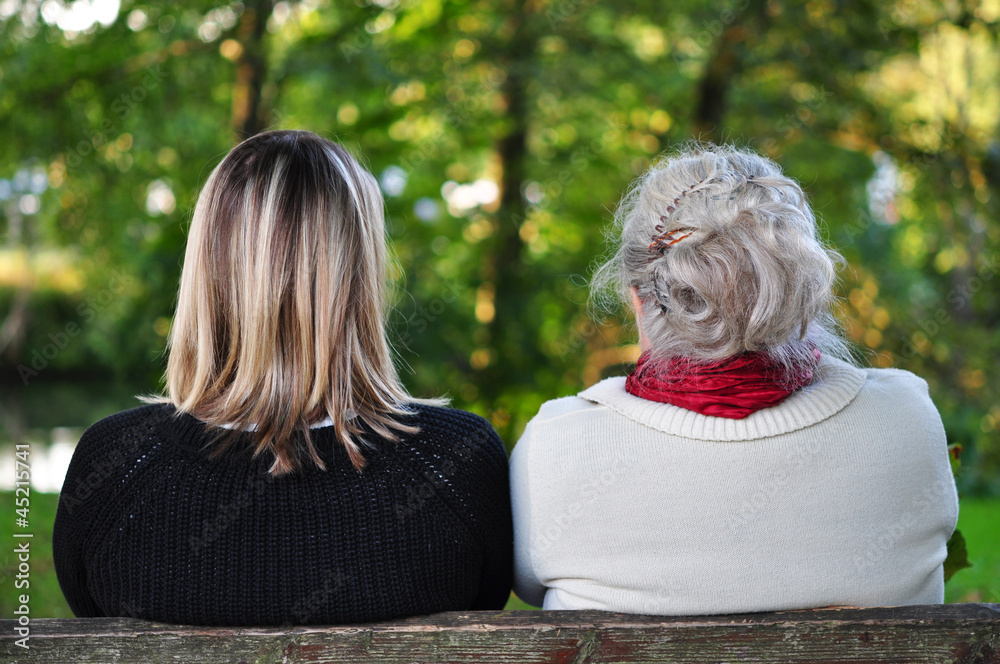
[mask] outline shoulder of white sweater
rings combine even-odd
[[[888,368],[886,369],[865,369],[865,383],[855,400],[859,408],[866,408],[873,412],[892,412],[897,420],[901,418],[917,426],[927,426],[940,421],[940,416],[931,398],[928,383],[922,378],[908,371],[898,369]]]
[[[532,418],[532,422],[545,422],[562,417],[562,416],[575,414],[581,411],[599,409],[605,408],[600,404],[574,395],[555,399],[543,403],[537,414]]]
[[[575,424],[578,417],[587,411],[596,412],[608,410],[606,406],[577,396],[569,396],[551,400],[543,403],[538,412],[528,423],[517,444],[511,454],[511,471],[527,453],[526,448],[539,430],[547,430],[551,426],[559,427],[559,419],[572,420]],[[549,436],[542,436],[543,440]]]
[[[925,393],[929,392],[928,384],[924,379],[906,370],[895,368],[867,368],[863,370],[866,375],[866,388],[870,390],[875,389],[890,389],[894,390],[901,388],[915,390]]]

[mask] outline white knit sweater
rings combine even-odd
[[[511,484],[515,531],[515,591],[524,601],[550,609],[601,609],[636,613],[685,615],[794,609],[834,605],[867,606],[942,603],[945,546],[957,522],[958,502],[941,421],[923,380],[904,370],[858,369],[837,360],[823,358],[813,382],[778,405],[738,420],[708,416],[628,395],[622,377],[605,380],[575,396],[547,402],[529,424],[511,456]]]

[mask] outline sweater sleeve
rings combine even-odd
[[[514,521],[514,591],[517,596],[528,604],[539,607],[543,605],[546,589],[538,577],[532,563],[531,546],[534,536],[531,510],[533,506],[530,477],[531,469],[530,457],[533,426],[530,422],[512,452],[510,466],[510,488],[512,512]]]
[[[484,423],[487,430],[483,443],[486,475],[481,479],[484,483],[482,495],[489,501],[482,513],[488,516],[488,532],[484,542],[484,559],[478,594],[470,609],[475,610],[502,610],[509,598],[512,584],[513,550],[513,530],[510,501],[507,457],[502,441],[488,424]]]
[[[102,501],[96,496],[101,484],[107,481],[94,467],[95,428],[93,427],[84,434],[76,448],[61,490],[52,535],[53,559],[58,580],[62,591],[75,617],[100,617],[104,615],[89,591],[85,555],[88,532],[93,524],[95,508]]]

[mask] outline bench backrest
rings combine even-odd
[[[665,617],[581,611],[450,612],[389,622],[346,626],[255,628],[212,628],[170,625],[123,618],[31,620],[27,651],[14,643],[16,620],[1,620],[0,661],[80,664],[118,662],[177,662],[222,663],[377,662],[381,664],[424,662],[560,662],[568,664],[606,662],[771,662],[821,664],[825,662],[1000,663],[1000,604],[956,604],[884,608],[798,611],[721,616]]]

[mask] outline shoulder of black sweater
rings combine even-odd
[[[109,465],[120,465],[127,459],[147,451],[157,443],[168,439],[172,443],[188,442],[191,447],[202,450],[210,440],[205,424],[189,415],[178,412],[171,404],[157,402],[113,414],[100,420],[88,428],[81,438],[74,456],[75,466],[84,463],[106,470]],[[401,442],[416,446],[428,446],[453,452],[464,458],[470,454],[478,458],[507,461],[507,454],[502,441],[487,420],[473,413],[456,409],[413,403],[409,408],[411,414],[402,418],[403,422],[419,427],[418,433],[401,435]],[[170,455],[179,452],[170,445],[165,447],[157,445],[160,453]],[[378,448],[391,443],[361,434]]]
[[[415,435],[416,440],[438,438],[451,441],[459,451],[463,446],[475,449],[478,453],[506,456],[504,444],[491,425],[485,418],[470,412],[444,407],[416,404],[411,406],[412,417],[407,421],[421,428],[420,432]]]
[[[158,431],[163,425],[178,421],[178,413],[170,403],[155,403],[141,406],[112,414],[87,427],[79,442],[98,447],[112,445],[121,440],[135,440],[145,438]]]
[[[75,449],[60,495],[60,503],[63,508],[70,510],[82,501],[93,502],[93,496],[120,486],[114,477],[129,472],[149,447],[154,437],[158,436],[161,427],[175,418],[173,407],[167,404],[150,404],[113,414],[100,420],[86,429]]]
[[[454,409],[422,405],[415,405],[405,423],[419,427],[418,432],[401,435],[398,442],[378,441],[369,458],[373,469],[387,464],[397,467],[410,475],[424,493],[433,489],[437,497],[448,502],[468,503],[464,510],[481,501],[491,502],[508,493],[508,458],[502,441],[487,421],[478,415]]]

